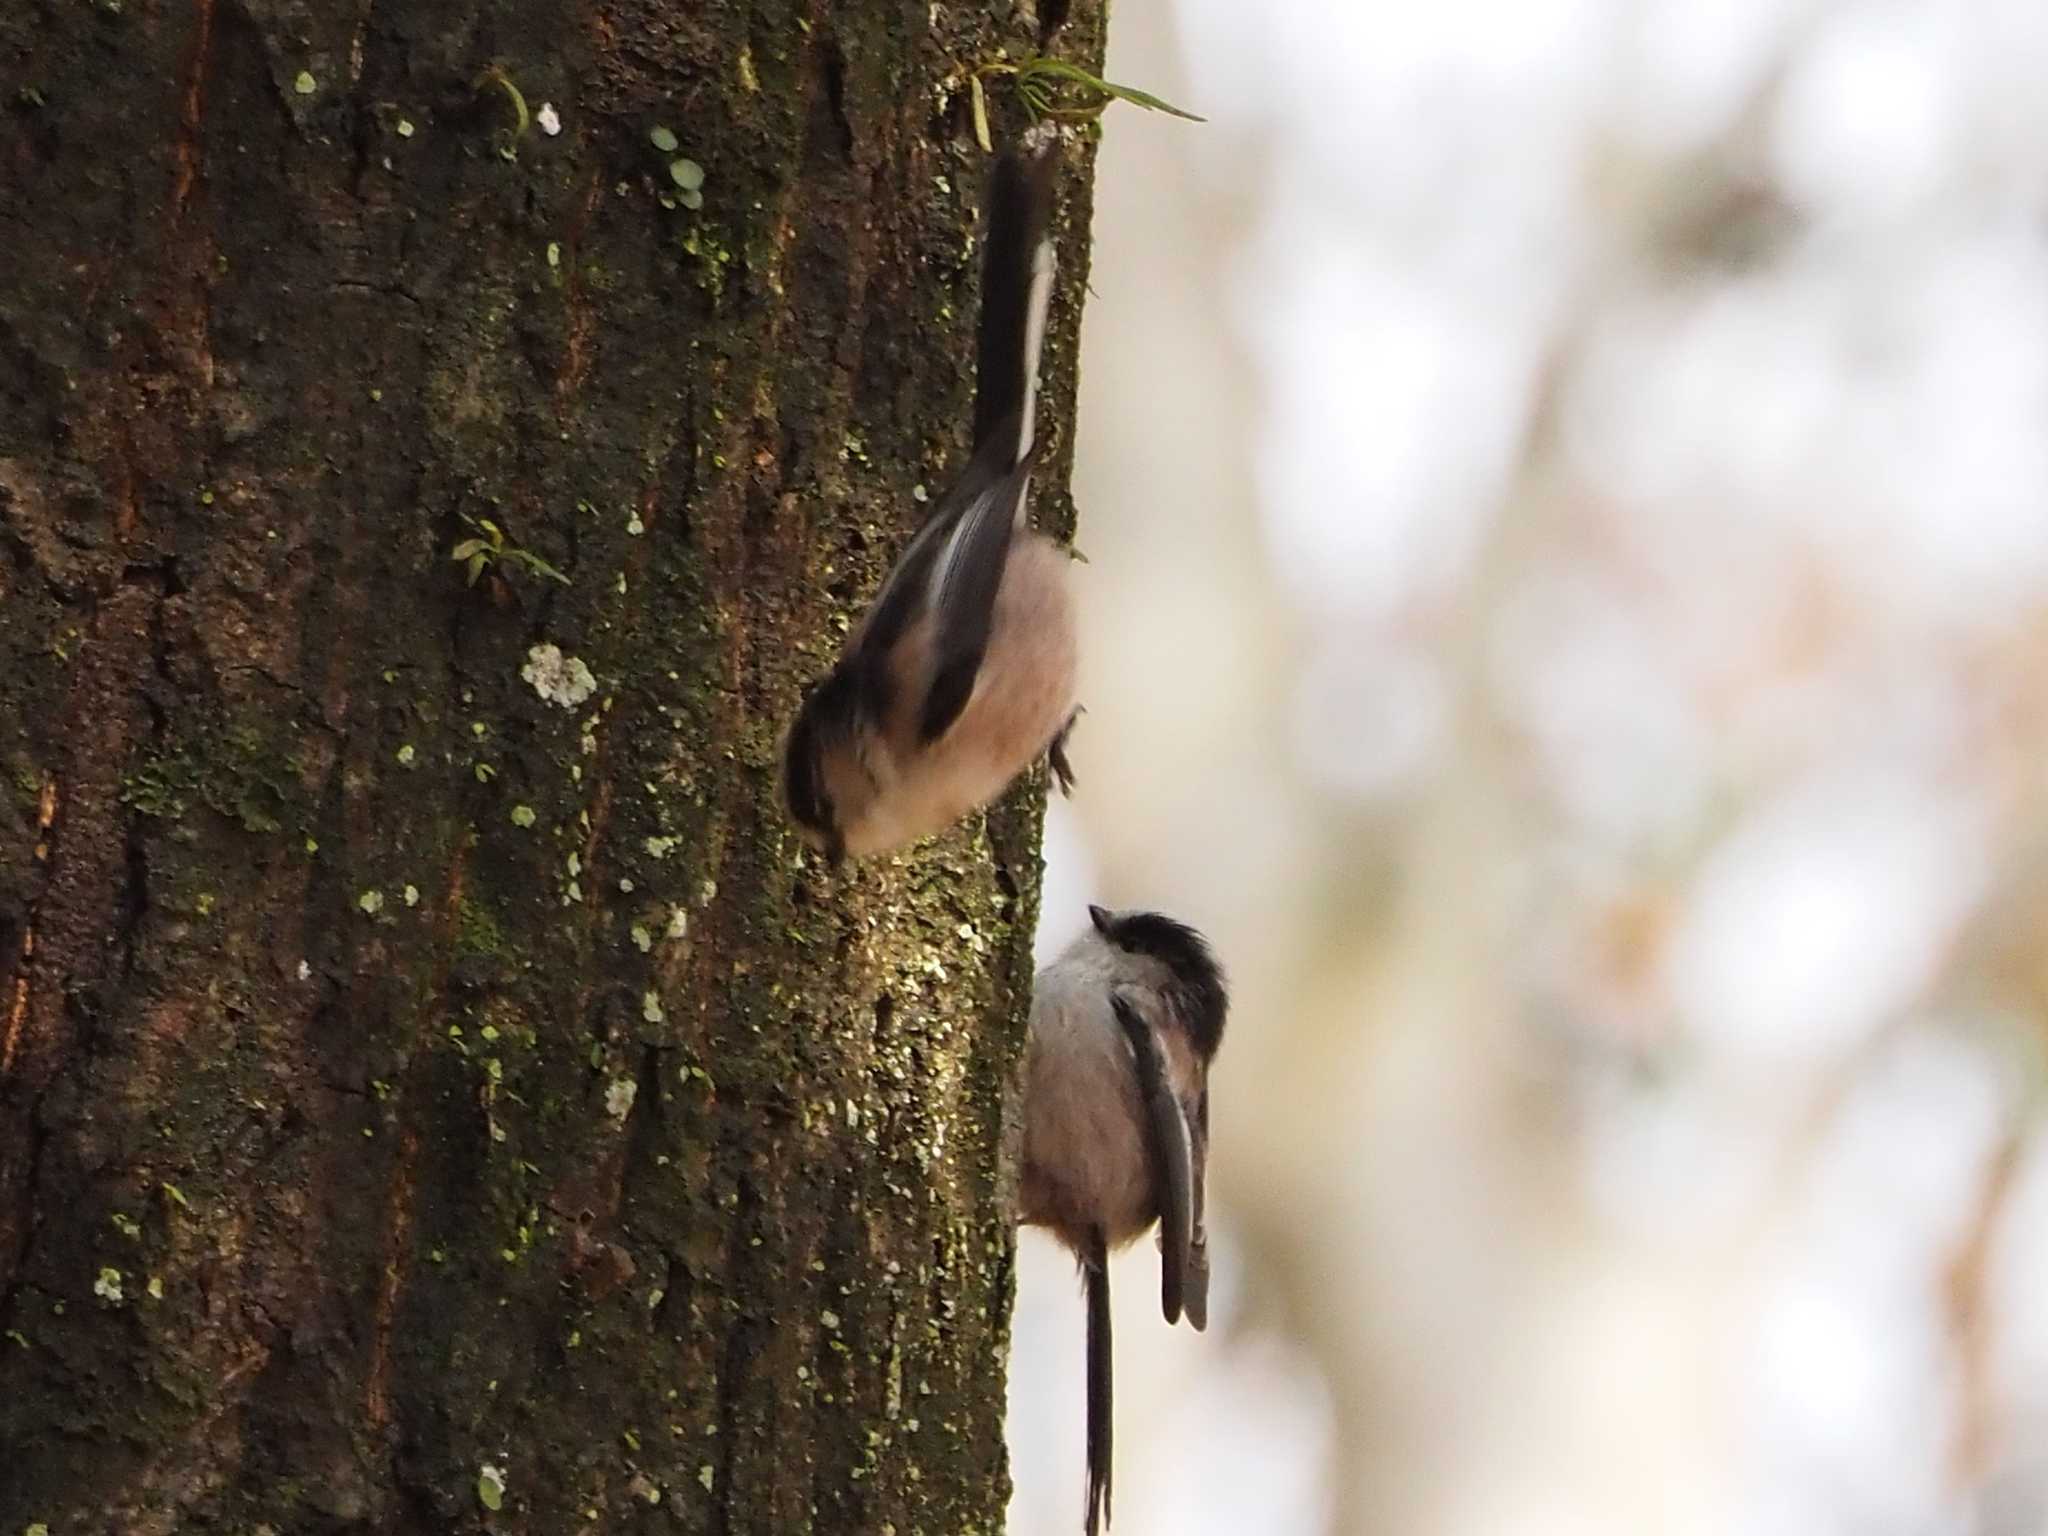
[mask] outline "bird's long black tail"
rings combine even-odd
[[[1033,443],[1038,370],[1054,269],[1054,255],[1049,230],[1058,157],[1058,139],[1049,124],[1030,129],[1015,147],[1006,150],[996,163],[990,183],[978,349],[974,441],[977,452],[997,434],[1016,434],[1013,462],[1021,462]]]
[[[1083,1265],[1087,1312],[1087,1453],[1085,1530],[1088,1536],[1094,1536],[1111,1521],[1112,1489],[1112,1363],[1110,1297],[1107,1263],[1107,1245],[1099,1229],[1091,1234]]]

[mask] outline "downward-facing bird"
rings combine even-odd
[[[805,838],[833,859],[885,852],[939,831],[997,797],[1033,760],[1048,755],[1063,790],[1072,784],[1063,749],[1076,707],[1077,647],[1067,552],[1028,526],[1028,492],[1036,455],[1035,416],[1039,363],[1055,269],[1049,225],[1059,141],[1049,129],[1036,129],[996,163],[989,194],[972,458],[895,563],[831,672],[808,693],[783,745],[782,790],[788,811]]]

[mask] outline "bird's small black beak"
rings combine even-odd
[[[1090,919],[1095,929],[1100,933],[1107,934],[1112,920],[1112,915],[1109,910],[1099,905],[1090,904],[1088,908]]]

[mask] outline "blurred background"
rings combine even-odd
[[[1117,1262],[1117,1534],[1988,1533],[2048,1532],[2048,333],[2048,6],[2035,0],[1803,3],[1798,0],[1120,0],[1108,72],[1207,115],[1203,126],[1113,107],[1101,159],[1078,437],[1089,711],[1074,739],[1081,796],[1052,813],[1043,956],[1080,929],[1086,900],[1161,907],[1209,931],[1234,974],[1236,1004],[1215,1080],[1211,1210],[1220,1291],[1207,1335],[1163,1326],[1149,1241]],[[1026,1233],[1011,1387],[1014,1533],[1074,1533],[1082,1515],[1082,1313],[1070,1263]]]

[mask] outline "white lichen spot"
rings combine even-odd
[[[562,126],[560,116],[552,102],[543,102],[535,115],[535,121],[545,135],[552,137],[560,134]]]
[[[713,1491],[715,1474],[713,1465],[707,1462],[700,1467],[698,1479],[702,1487],[708,1492]]]
[[[629,1115],[637,1096],[637,1082],[628,1078],[615,1078],[607,1086],[605,1100],[607,1113],[616,1121],[622,1121]]]
[[[630,877],[621,877],[618,883],[618,889],[625,894],[630,894],[636,889],[635,884]]]
[[[546,262],[551,269],[558,269],[560,265],[561,249],[559,242],[549,241],[545,249]]]
[[[580,875],[582,868],[580,855],[573,851],[567,856],[566,865],[567,871],[572,877]]]
[[[665,936],[672,940],[682,939],[687,934],[688,918],[686,910],[680,906],[673,908]]]
[[[119,1269],[111,1267],[102,1267],[99,1271],[93,1289],[95,1295],[112,1304],[120,1304],[123,1300],[123,1275]]]
[[[581,736],[580,743],[581,752],[586,755],[593,755],[597,752],[598,742],[594,733],[586,732]]]
[[[718,893],[718,887],[715,880],[707,878],[701,883],[699,890],[699,905],[708,906],[716,897]]]
[[[914,502],[921,504],[927,503],[929,496],[928,488],[921,482],[913,486],[911,493]]]
[[[146,1285],[146,1290],[150,1299],[154,1301],[161,1301],[164,1293],[163,1283],[160,1276],[151,1276]]]
[[[650,951],[653,943],[652,936],[644,926],[639,924],[634,924],[629,931],[632,942],[643,953]]]
[[[642,1008],[643,1020],[652,1023],[664,1022],[665,1012],[657,991],[649,990],[643,994]]]
[[[823,1327],[829,1331],[837,1331],[840,1326],[840,1320],[837,1314],[829,1310],[821,1313],[820,1320]]]
[[[635,511],[629,515],[629,519],[626,526],[629,536],[638,536],[645,532],[645,526],[639,514]]]
[[[564,892],[564,904],[583,902],[583,894],[578,881],[572,880],[567,885]]]
[[[420,898],[420,894],[416,886],[408,883],[403,890],[403,898],[407,907],[416,907]]]
[[[401,766],[411,768],[416,760],[416,750],[413,744],[402,744],[395,754],[396,760]]]
[[[523,828],[531,828],[537,822],[537,814],[531,806],[524,804],[515,804],[510,811],[510,819],[514,825]]]
[[[311,71],[302,70],[297,73],[294,82],[294,89],[297,94],[304,96],[313,94],[317,89],[317,82]]]
[[[400,117],[395,126],[396,131],[400,137],[409,139],[415,134],[415,125],[408,119]]]
[[[359,896],[357,904],[366,915],[374,915],[382,910],[384,903],[384,897],[381,891],[376,889],[368,889]]]
[[[648,855],[657,860],[665,859],[677,844],[678,839],[670,836],[650,836],[643,841],[643,848]]]
[[[544,701],[566,708],[574,708],[596,692],[596,681],[588,666],[579,658],[567,656],[553,643],[541,643],[530,648],[526,665],[522,668],[521,675]]]
[[[297,979],[302,982],[311,978],[311,966],[307,960],[303,959],[298,964],[296,972]]]

